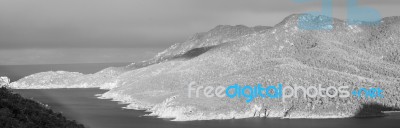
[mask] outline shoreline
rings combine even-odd
[[[251,113],[245,113],[241,115],[239,114],[234,117],[228,115],[220,116],[222,115],[216,116],[209,118],[204,118],[200,117],[196,118],[169,117],[165,116],[167,114],[159,111],[163,111],[155,108],[159,105],[152,106],[148,105],[142,105],[137,102],[133,102],[133,100],[128,96],[121,96],[118,94],[109,94],[110,89],[98,87],[79,88],[75,87],[67,87],[63,88],[37,88],[23,89],[13,88],[10,90],[57,90],[64,89],[68,90],[81,89],[96,89],[101,90],[106,92],[93,95],[95,98],[102,100],[109,100],[115,102],[120,105],[127,105],[120,109],[143,111],[150,113],[142,116],[149,117],[153,117],[163,119],[169,119],[170,121],[179,122],[196,121],[219,120],[231,120],[244,119],[259,118],[280,119],[299,120],[303,119],[318,120],[341,119],[346,119],[369,118],[381,118],[389,116],[390,113],[400,113],[400,111],[382,111],[382,113],[376,115],[352,116],[326,116],[316,115],[304,117],[298,116],[281,117],[276,114],[269,116],[270,115],[264,116],[251,116]],[[174,113],[179,113],[179,111],[170,111]],[[271,114],[271,111],[267,112]],[[280,113],[279,111],[274,113]],[[295,115],[301,115],[300,113]],[[121,98],[114,98],[119,97]]]

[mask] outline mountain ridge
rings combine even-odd
[[[148,61],[134,63],[125,67],[109,68],[94,74],[90,74],[64,80],[61,87],[99,87],[111,90],[103,94],[101,98],[107,98],[130,104],[126,108],[137,109],[146,109],[154,115],[163,118],[175,118],[176,121],[195,120],[224,119],[231,119],[255,117],[310,118],[335,118],[354,117],[367,104],[376,104],[399,109],[400,103],[400,96],[396,94],[400,91],[400,65],[399,61],[400,37],[400,22],[398,17],[384,19],[380,25],[371,26],[359,25],[348,25],[341,20],[335,20],[331,30],[304,30],[299,28],[297,24],[300,14],[293,14],[279,24],[272,27],[262,27],[258,28],[242,26],[219,26],[207,32],[195,35],[190,39],[182,43],[175,44]],[[190,83],[195,83],[194,87],[205,86],[222,86],[226,87],[233,84],[248,85],[255,85],[259,83],[266,85],[281,83],[288,86],[301,85],[306,87],[318,84],[336,86],[346,85],[353,89],[378,86],[384,89],[385,98],[372,100],[351,97],[347,99],[333,98],[321,98],[291,99],[284,103],[273,99],[256,99],[250,103],[246,103],[244,99],[212,98],[201,96],[195,99],[187,97],[187,88]],[[52,88],[52,83],[61,83],[53,80],[52,75],[43,74],[32,77],[27,77],[11,84],[15,88]],[[322,16],[308,16],[305,21],[314,22],[327,17]],[[320,25],[328,25],[324,23]]]

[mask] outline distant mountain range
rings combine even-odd
[[[196,34],[187,41],[173,45],[150,60],[136,63],[123,67],[114,67],[105,69],[94,74],[86,74],[66,72],[44,72],[31,75],[12,83],[12,88],[46,88],[99,87],[111,90],[101,96],[130,104],[126,108],[143,109],[153,112],[151,115],[168,118],[173,117],[176,121],[193,120],[226,119],[256,117],[311,118],[335,118],[376,115],[382,110],[400,108],[400,37],[400,17],[388,17],[381,20],[379,25],[372,26],[360,25],[347,25],[345,21],[334,19],[332,24],[319,24],[333,29],[331,30],[303,30],[298,27],[298,18],[304,14],[295,14],[286,18],[280,23],[272,27],[259,26],[255,27],[220,25],[210,31]],[[354,97],[349,99],[333,98],[326,98],[290,99],[284,103],[279,100],[269,99],[257,99],[250,103],[246,103],[244,99],[212,98],[201,97],[197,98],[188,98],[187,86],[194,82],[198,86],[227,86],[237,83],[243,85],[255,85],[259,83],[266,85],[275,85],[282,82],[286,85],[296,85],[308,86],[320,84],[330,86],[348,85],[352,89],[363,87],[380,87],[384,89],[385,98],[379,99],[359,99]],[[309,15],[306,22],[318,22],[327,17]],[[372,104],[376,113],[365,114],[364,109]]]

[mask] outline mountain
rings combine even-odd
[[[18,94],[16,94],[10,90],[5,87],[0,87],[0,127],[5,128],[84,128],[83,124],[79,124],[75,121],[66,119],[61,113],[57,113],[50,109],[45,105],[29,99],[24,98]]]
[[[98,87],[111,89],[100,98],[109,98],[128,103],[127,108],[149,110],[152,115],[164,118],[175,118],[176,121],[243,118],[254,117],[309,118],[338,118],[358,116],[369,104],[376,104],[378,111],[389,108],[396,109],[400,107],[400,97],[398,93],[400,89],[400,28],[400,17],[390,17],[382,19],[378,25],[371,26],[363,25],[349,25],[344,21],[335,18],[332,24],[327,24],[323,21],[329,17],[295,14],[286,18],[280,23],[272,27],[221,26],[221,25],[207,32],[197,34],[185,42],[175,44],[148,61],[134,63],[125,67],[108,68],[97,73],[85,75],[77,73],[56,72],[38,73],[10,84],[12,88],[39,88]],[[326,86],[348,86],[352,89],[379,87],[383,89],[384,98],[368,99],[354,97],[346,98],[292,98],[284,102],[280,100],[258,98],[247,104],[246,99],[213,98],[208,98],[203,95],[197,98],[188,98],[188,86],[193,84],[193,88],[204,86],[227,86],[235,84],[256,86],[259,82],[262,86],[282,84],[288,86],[300,85],[306,87],[320,84]],[[298,21],[325,28],[331,28],[331,30],[303,30],[297,26]]]

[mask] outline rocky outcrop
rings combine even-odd
[[[9,78],[5,76],[1,76],[0,79],[0,87],[7,86],[9,85],[10,81],[10,79]]]

